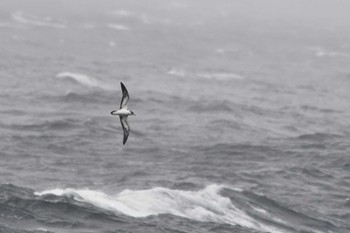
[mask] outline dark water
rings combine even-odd
[[[265,1],[276,5],[276,11],[263,9],[261,4],[254,1],[219,1],[215,4],[209,1],[150,1],[142,3],[135,1],[2,1],[0,12],[0,149],[0,232],[192,232],[307,233],[350,232],[350,128],[350,43],[350,33],[343,7],[331,5],[329,12],[338,16],[325,21],[322,13],[327,12],[326,0],[311,16],[298,0],[288,7],[274,1]],[[127,144],[122,147],[122,129],[118,118],[109,114],[120,105],[120,81],[125,84],[131,97],[129,105],[137,117],[129,117],[131,131]]]

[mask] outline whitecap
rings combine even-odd
[[[112,29],[125,31],[129,31],[130,29],[130,28],[124,25],[118,24],[113,24],[111,23],[106,26]]]
[[[135,217],[145,217],[153,215],[165,214],[169,214],[194,220],[204,222],[213,222],[244,226],[245,227],[270,232],[279,232],[275,228],[259,222],[251,217],[242,210],[236,207],[229,198],[220,195],[220,190],[226,186],[220,185],[210,185],[203,189],[198,191],[173,190],[166,188],[160,187],[144,190],[125,190],[116,195],[108,195],[102,192],[84,189],[85,190],[67,189],[53,189],[34,193],[39,196],[51,194],[59,196],[66,196],[80,202],[85,202],[102,209]]]
[[[222,81],[235,79],[239,80],[244,79],[243,77],[237,74],[231,73],[200,73],[196,75],[201,78],[210,79],[220,80]]]
[[[181,69],[173,68],[174,69],[170,69],[167,73],[170,75],[180,77],[185,77],[191,75],[189,76],[200,78],[208,79],[213,80],[224,81],[236,79],[234,80],[241,80],[245,78],[235,73],[227,73],[221,72],[215,73],[197,73],[189,72],[185,70]]]
[[[187,73],[186,72],[185,70],[177,69],[174,69],[176,68],[170,70],[169,69],[168,74],[174,76],[185,77]]]
[[[78,83],[84,86],[91,88],[99,88],[107,90],[114,90],[109,85],[101,83],[101,82],[94,78],[83,74],[68,72],[62,72],[58,74],[57,73],[56,78],[66,79],[70,79],[73,80]]]
[[[310,49],[314,51],[315,51],[315,56],[320,57],[341,57],[350,58],[350,54],[342,52],[328,51],[327,50],[320,47],[311,47]]]

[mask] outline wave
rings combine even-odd
[[[107,93],[98,92],[94,91],[95,92],[82,93],[68,92],[64,95],[53,98],[55,100],[57,100],[64,103],[75,103],[73,102],[90,104],[93,103],[106,103],[107,101],[111,101],[111,97],[115,97]]]
[[[95,230],[94,232],[106,232],[106,228],[110,226],[109,231],[116,228],[121,223],[126,223],[125,218],[106,212],[97,210],[66,197],[52,197],[54,196],[39,197],[35,195],[32,189],[19,187],[9,184],[0,185],[0,232],[50,232],[91,232],[91,228]]]
[[[59,28],[63,29],[66,28],[66,25],[53,19],[49,17],[44,18],[40,18],[36,16],[25,14],[19,11],[12,13],[12,19],[19,23],[28,24],[36,26],[43,26],[48,27]]]
[[[185,70],[175,68],[168,70],[168,74],[174,76],[183,77],[190,76],[203,79],[214,80],[220,81],[235,80],[241,80],[245,78],[235,73],[218,72],[198,73],[189,72]]]
[[[132,30],[128,27],[124,25],[118,24],[113,24],[111,23],[107,25],[107,27],[113,29],[123,31],[129,31]]]
[[[335,134],[319,133],[315,133],[313,134],[304,134],[297,137],[296,139],[312,141],[323,141],[330,140],[338,138],[342,138],[342,136],[340,135]]]
[[[328,52],[320,51],[316,53],[316,56],[323,57],[341,57],[350,58],[350,54],[338,52]]]
[[[46,120],[38,123],[22,124],[9,124],[11,125],[0,124],[2,128],[5,128],[13,130],[26,131],[36,131],[40,132],[48,130],[64,130],[64,131],[68,129],[77,128],[81,127],[81,121],[73,119],[63,119],[61,120]]]
[[[222,81],[235,79],[240,80],[244,79],[243,77],[237,74],[231,73],[201,73],[197,74],[198,77],[207,79],[222,80]]]
[[[174,220],[175,216],[182,218],[176,221],[190,220],[192,226],[198,222],[206,222],[215,227],[215,223],[235,227],[246,230],[238,232],[256,232],[289,233],[302,232],[315,233],[342,232],[347,226],[335,226],[332,222],[314,218],[285,207],[277,202],[262,195],[258,195],[252,192],[221,185],[214,184],[195,191],[171,189],[162,187],[157,187],[144,190],[125,190],[117,194],[112,195],[99,191],[84,189],[55,189],[35,192],[31,189],[19,187],[10,184],[0,185],[0,223],[12,226],[16,223],[23,224],[32,228],[27,230],[37,230],[44,227],[48,230],[55,229],[65,229],[65,232],[70,232],[74,229],[78,232],[86,232],[92,225],[96,231],[104,232],[108,229],[120,229],[121,224],[131,224],[135,228],[139,223],[143,230],[146,224],[156,228],[161,222]],[[175,232],[184,232],[180,230]]]
[[[304,111],[316,112],[327,113],[341,113],[341,111],[333,110],[335,109],[326,108],[322,108],[314,106],[306,105],[301,105],[300,108]]]
[[[264,145],[254,145],[242,143],[238,144],[230,143],[220,143],[218,144],[209,145],[203,146],[198,146],[194,147],[194,149],[201,152],[205,155],[209,155],[216,154],[221,157],[226,157],[231,160],[233,156],[234,157],[240,159],[246,159],[252,156],[257,160],[264,160],[268,157],[273,157],[277,156],[282,152],[277,149],[270,146]]]
[[[238,225],[253,229],[270,232],[280,232],[271,226],[266,225],[257,221],[248,215],[242,210],[233,205],[229,198],[220,195],[220,191],[225,186],[217,185],[211,185],[199,191],[193,191],[173,190],[166,188],[158,187],[146,190],[125,190],[116,195],[108,195],[100,191],[68,189],[58,189],[48,190],[34,193],[39,196],[53,195],[75,199],[75,201],[88,203],[104,210],[120,213],[133,217],[146,217],[154,215],[169,214],[197,221],[206,222],[214,222],[234,225]]]
[[[70,72],[62,72],[58,74],[57,73],[56,78],[63,79],[69,79],[74,81],[77,83],[90,88],[98,88],[106,90],[114,90],[117,88],[113,88],[109,85],[102,83],[96,79],[83,74],[76,73]]]
[[[350,58],[350,54],[342,52],[338,52],[328,51],[322,48],[318,47],[312,47],[314,48],[309,48],[314,51],[315,51],[315,55],[318,57],[341,57]]]
[[[170,70],[169,69],[168,74],[174,76],[183,77],[187,76],[187,72],[185,70],[177,69],[174,69],[176,68]]]
[[[205,112],[212,113],[213,111],[218,112],[225,112],[232,113],[234,109],[234,104],[227,101],[195,101],[189,106],[188,110],[191,111],[198,113],[203,113]]]
[[[343,232],[344,229],[339,228],[334,224],[328,221],[321,219],[317,219],[296,211],[290,208],[286,207],[279,203],[263,195],[254,193],[249,191],[233,192],[231,190],[227,189],[222,192],[222,195],[230,197],[231,200],[237,200],[237,204],[242,208],[246,209],[248,214],[258,221],[274,223],[275,227],[279,228],[279,232],[299,232],[318,233]]]

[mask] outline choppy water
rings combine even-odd
[[[0,232],[196,232],[307,233],[350,232],[350,128],[350,79],[350,31],[345,28],[342,20],[320,24],[321,16],[304,17],[305,23],[301,24],[289,15],[264,13],[239,1],[220,1],[215,5],[208,1],[148,1],[149,5],[134,1],[52,1],[3,1],[0,13],[0,140]],[[118,118],[109,114],[120,105],[120,81],[125,84],[131,97],[129,105],[137,117],[130,117],[131,132],[127,144],[122,147],[122,129]]]

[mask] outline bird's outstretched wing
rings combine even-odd
[[[127,116],[120,116],[120,120],[123,130],[123,145],[125,144],[128,138],[130,130],[130,127],[127,121]]]
[[[123,83],[121,82],[122,95],[122,99],[120,105],[120,109],[125,108],[127,108],[127,104],[129,99],[129,95],[127,90]]]

